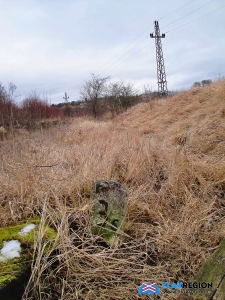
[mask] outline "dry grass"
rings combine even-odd
[[[11,140],[0,142],[1,165],[0,180],[0,226],[5,226],[36,214],[41,214],[43,219],[57,230],[57,237],[49,253],[44,255],[41,242],[41,229],[36,249],[32,275],[23,299],[112,299],[138,299],[137,289],[142,281],[153,281],[157,282],[190,280],[225,235],[224,217],[225,185],[225,81],[221,80],[208,87],[183,92],[168,100],[157,100],[149,104],[139,104],[112,121],[99,122],[85,118],[75,119],[73,123],[31,133],[25,132]],[[89,224],[89,200],[91,183],[102,179],[114,179],[124,184],[129,194],[129,200],[124,244],[119,248],[113,249],[102,247],[101,238],[92,236]],[[175,299],[174,296],[161,294],[160,299]]]

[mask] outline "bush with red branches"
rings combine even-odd
[[[45,119],[63,117],[63,112],[59,108],[50,106],[48,103],[47,99],[41,99],[39,95],[34,92],[22,101],[20,105],[16,104],[14,93],[17,87],[12,83],[10,82],[8,90],[0,83],[0,127],[7,129],[13,129],[19,127],[27,128],[28,129],[36,127],[37,121]]]

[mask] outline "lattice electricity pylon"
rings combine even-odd
[[[65,99],[65,103],[67,106],[68,102],[69,96],[68,98],[66,91],[65,93],[65,97],[62,98]]]
[[[162,47],[161,38],[165,38],[165,34],[162,34],[162,36],[160,36],[160,31],[158,23],[158,21],[155,21],[155,37],[152,32],[151,34],[150,32],[150,37],[153,38],[155,38],[156,50],[157,69],[158,83],[158,92],[159,96],[167,96],[168,92],[167,85],[165,69],[163,55]]]

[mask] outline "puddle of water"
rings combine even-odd
[[[10,240],[12,241],[5,242],[3,243],[3,247],[0,251],[0,262],[4,262],[8,260],[16,257],[20,257],[20,254],[21,248],[20,244],[18,240]]]

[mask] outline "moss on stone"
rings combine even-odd
[[[215,299],[218,300],[224,300],[225,298],[225,277],[224,277],[220,284],[218,289],[215,294]]]
[[[0,277],[0,290],[5,287],[7,283],[10,282],[15,279],[26,271],[28,267],[27,268],[27,264],[23,263],[23,262],[21,259],[17,258],[13,259],[6,261],[8,262],[0,263],[1,272]]]
[[[198,282],[205,282],[209,283],[212,282],[212,293],[214,293],[214,295],[215,299],[220,300],[224,300],[225,298],[225,276],[224,278],[225,270],[225,240],[224,238],[215,252],[214,252],[205,264],[201,267],[199,271],[196,275],[191,281]],[[208,300],[208,297],[204,298]]]
[[[22,243],[25,241],[29,242],[33,242],[34,236],[34,230],[32,230],[24,236],[20,235],[19,233],[26,225],[33,224],[37,225],[40,221],[39,217],[35,219],[31,219],[25,223],[24,221],[22,222],[20,222],[16,225],[0,228],[0,248],[4,247],[3,246],[3,243],[4,241],[17,240]]]
[[[0,292],[7,284],[13,280],[17,279],[21,276],[25,274],[30,267],[33,255],[33,246],[35,235],[38,229],[38,223],[40,222],[40,218],[32,219],[26,222],[22,222],[16,225],[3,228],[0,228],[0,250],[3,246],[5,241],[17,240],[21,243],[21,248],[20,257],[8,260],[4,262],[0,262],[0,267],[1,271],[0,276]],[[51,240],[55,238],[56,232],[51,228],[44,226],[44,240]],[[37,226],[25,235],[24,236],[19,234],[22,228],[29,224],[33,224],[37,225]]]

